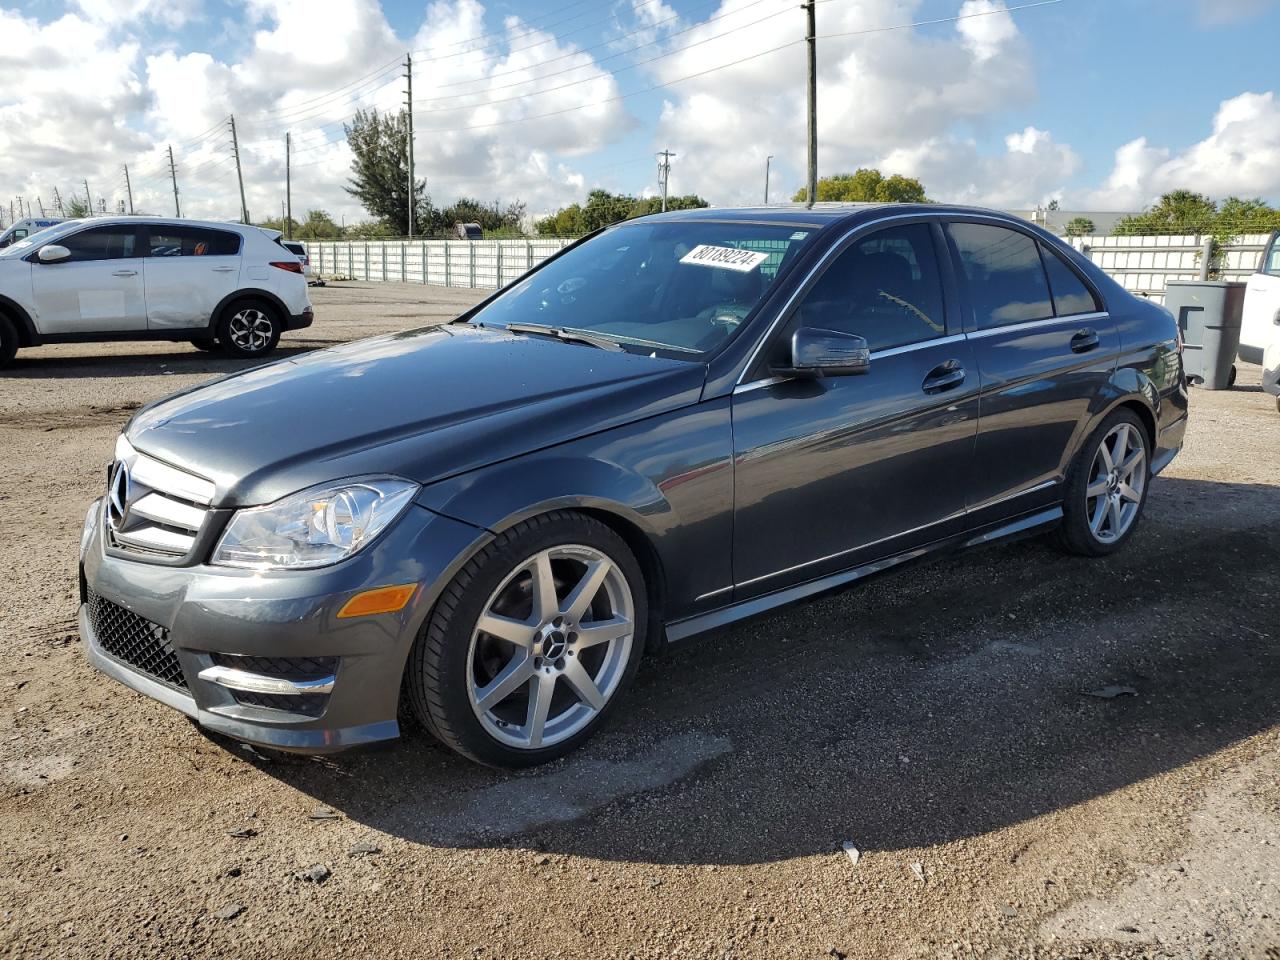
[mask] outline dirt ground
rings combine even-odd
[[[205,738],[182,716],[94,673],[80,651],[74,620],[77,544],[84,508],[101,491],[114,436],[136,406],[237,366],[182,345],[70,345],[24,351],[0,379],[0,885],[0,955],[27,957],[907,958],[1038,957],[1280,958],[1280,417],[1249,366],[1233,392],[1196,392],[1186,450],[1154,485],[1144,522],[1126,551],[1105,561],[1066,558],[1036,539],[925,564],[683,645],[645,665],[615,724],[574,757],[518,777],[472,766],[416,732],[390,747],[320,760],[262,754]],[[314,291],[316,326],[286,339],[288,351],[444,319],[474,299],[472,291],[345,283]],[[296,876],[320,864],[330,874],[321,882]],[[1092,695],[1112,685],[1135,691],[1109,699]]]

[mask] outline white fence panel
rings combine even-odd
[[[1195,280],[1200,277],[1205,237],[1198,235],[1175,236],[1091,236],[1072,238],[1069,242],[1128,290],[1163,303],[1165,284],[1172,280]],[[1228,280],[1244,280],[1256,270],[1270,236],[1264,234],[1238,236],[1222,255],[1222,277]]]

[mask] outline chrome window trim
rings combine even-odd
[[[982,329],[967,335],[972,339],[978,339],[1005,333],[1014,333],[1026,330],[1030,330],[1051,324],[1075,321],[1102,320],[1109,319],[1109,313],[1105,311],[1080,314],[1073,314],[1051,317]]]

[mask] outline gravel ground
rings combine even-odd
[[[85,505],[100,492],[115,433],[139,404],[238,366],[179,344],[68,345],[25,351],[0,379],[0,577],[6,585],[0,611],[0,954],[27,957],[626,957],[773,958],[1280,957],[1280,420],[1250,366],[1233,392],[1196,392],[1186,450],[1154,485],[1143,525],[1122,554],[1099,562],[1065,557],[1036,539],[925,564],[692,642],[644,665],[618,721],[579,754],[519,777],[473,767],[417,733],[390,747],[318,760],[265,754],[203,737],[181,716],[93,673],[79,650],[74,622],[76,542]],[[349,283],[314,291],[316,326],[286,339],[295,351],[448,318],[474,299],[472,291]],[[1134,691],[1111,699],[1089,695],[1111,685]]]

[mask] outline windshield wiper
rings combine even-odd
[[[625,352],[623,348],[618,342],[597,334],[569,329],[543,325],[523,323],[508,323],[505,328],[511,332],[549,335],[565,342],[573,342],[585,344],[606,350],[618,352]]]

